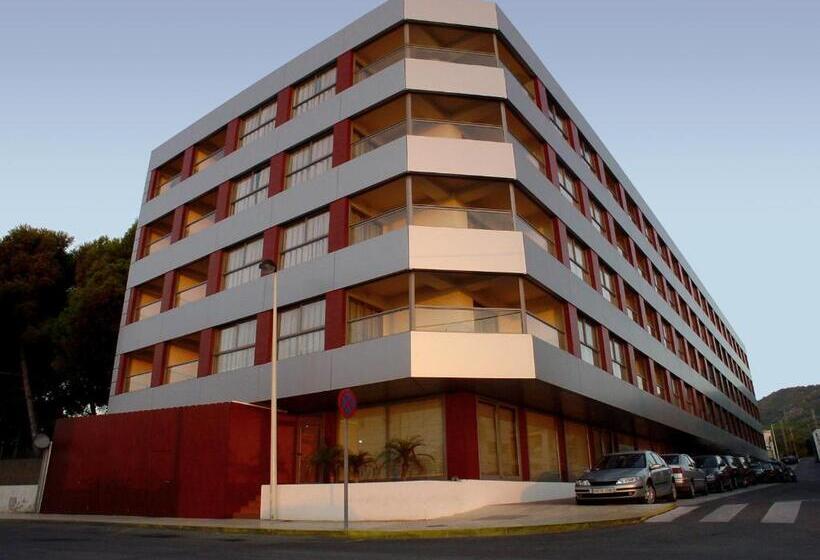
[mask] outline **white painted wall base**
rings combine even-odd
[[[574,485],[570,483],[557,483],[475,480],[456,481],[417,481],[360,483],[350,484],[350,521],[391,521],[422,520],[449,516],[473,510],[487,505],[509,503],[519,503],[569,498],[574,496]],[[278,518],[284,520],[342,521],[343,517],[343,484],[310,484],[306,485],[279,485],[278,490]],[[266,520],[269,510],[269,485],[262,486],[261,517]]]
[[[35,511],[35,507],[37,494],[38,485],[4,485],[0,487],[0,513],[31,513]]]

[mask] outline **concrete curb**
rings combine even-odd
[[[514,536],[522,536],[538,534],[554,534],[638,524],[676,508],[677,504],[670,504],[661,510],[640,516],[597,521],[523,526],[436,529],[425,529],[388,531],[378,530],[351,530],[347,532],[340,530],[302,529],[287,529],[256,527],[211,526],[191,524],[164,524],[160,523],[95,520],[48,519],[35,521],[50,523],[75,523],[98,524],[116,527],[164,530],[179,530],[209,532],[232,534],[246,534],[299,537],[321,537],[341,539],[360,540],[438,539],[447,538]],[[32,521],[22,518],[0,519],[0,521]]]

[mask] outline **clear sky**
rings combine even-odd
[[[804,0],[499,0],[501,6],[558,80],[632,179],[746,344],[759,398],[780,387],[820,382],[817,343],[820,219],[820,1]],[[151,149],[275,68],[379,4],[378,0],[31,0],[0,0],[0,234],[21,223],[66,230],[79,242],[104,234],[119,235],[136,218]]]

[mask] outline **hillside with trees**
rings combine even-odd
[[[107,402],[127,276],[134,239],[135,225],[118,238],[101,237],[93,241],[75,246],[67,233],[22,225],[0,237],[0,343],[0,458],[25,456],[32,452],[32,436],[41,431],[50,434],[57,418],[70,415],[96,414]]]
[[[761,415],[761,421],[766,429],[773,426],[781,455],[793,453],[794,447],[802,457],[813,453],[809,443],[811,433],[815,427],[814,421],[812,417],[812,409],[820,423],[820,385],[809,385],[780,389],[757,402]]]

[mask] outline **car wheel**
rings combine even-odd
[[[656,499],[656,493],[653,485],[650,482],[646,487],[643,499],[644,503],[648,505],[654,504]]]
[[[672,502],[676,502],[677,500],[677,489],[674,483],[671,483],[671,490],[668,496],[669,501]]]

